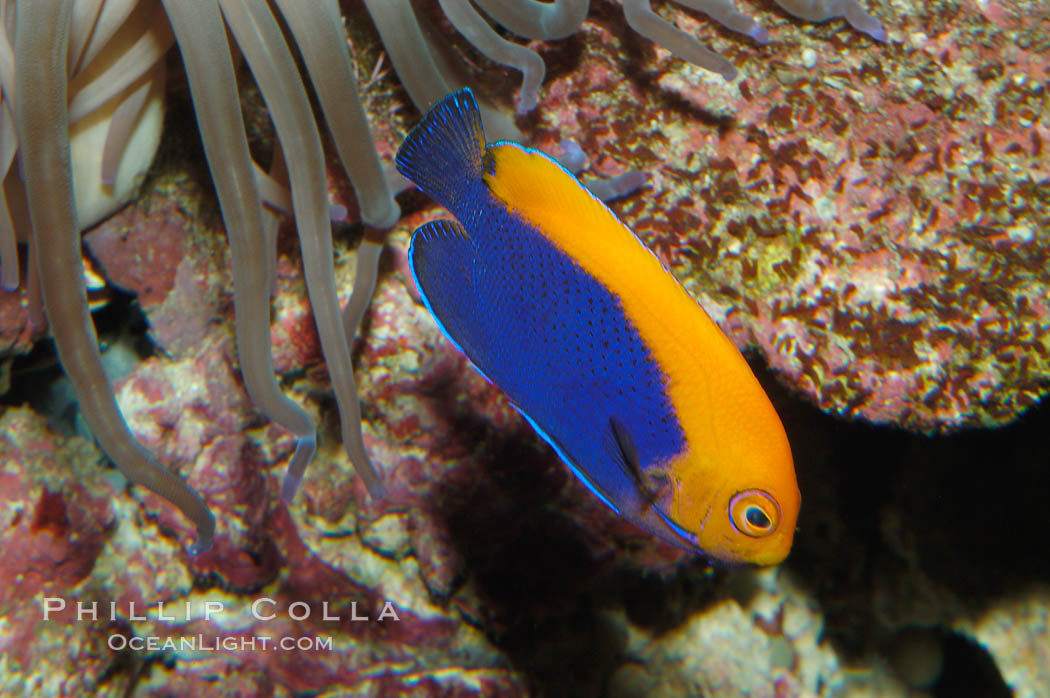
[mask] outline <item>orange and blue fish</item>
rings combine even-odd
[[[508,141],[486,144],[476,100],[468,89],[441,99],[409,135],[396,156],[397,169],[457,218],[424,224],[413,233],[409,254],[411,270],[426,305],[444,333],[491,383],[496,384],[585,485],[614,511],[665,541],[725,563],[778,564],[790,551],[800,500],[790,448],[780,419],[740,352],[643,243],[572,175],[544,153]]]

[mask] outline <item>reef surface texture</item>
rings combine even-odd
[[[623,64],[639,47],[618,32],[615,14],[600,12],[583,34],[585,43],[561,70],[554,58],[538,117],[538,144],[548,147],[562,137],[577,138],[599,172],[614,173],[631,166],[650,174],[650,190],[621,202],[615,210],[655,249],[740,346],[756,346],[781,379],[829,412],[924,431],[1008,422],[1044,395],[1050,376],[1050,213],[1043,202],[1050,200],[1050,106],[1046,89],[1050,66],[1050,14],[1037,2],[923,2],[874,6],[891,36],[883,45],[833,23],[813,26],[776,16],[761,18],[772,34],[768,46],[757,47],[714,35],[700,16],[682,16],[680,26],[697,31],[738,66],[742,76],[734,85],[676,60],[660,48],[642,47],[643,57]]]
[[[1050,378],[1050,146],[1050,14],[1041,2],[867,0],[890,36],[884,45],[850,30],[841,19],[817,26],[791,18],[771,4],[739,3],[769,30],[770,43],[759,46],[674,3],[656,3],[656,11],[734,62],[742,75],[735,84],[683,62],[628,31],[619,3],[595,0],[582,30],[565,41],[532,42],[548,69],[537,110],[517,120],[534,145],[552,151],[571,138],[592,158],[586,175],[610,177],[635,168],[648,173],[647,190],[613,205],[741,347],[756,347],[773,375],[764,375],[793,443],[804,501],[795,553],[780,570],[716,571],[650,538],[616,517],[582,487],[495,389],[469,367],[414,298],[404,255],[413,228],[443,213],[412,193],[402,198],[408,215],[391,231],[374,302],[354,352],[367,446],[389,489],[384,500],[370,499],[346,458],[291,231],[279,234],[272,339],[284,388],[321,426],[320,450],[293,505],[279,500],[279,478],[294,446],[291,436],[260,418],[244,393],[233,349],[229,254],[196,142],[185,94],[175,87],[163,149],[142,199],[84,236],[87,247],[111,285],[137,295],[155,350],[116,382],[119,404],[137,438],[203,495],[220,523],[213,550],[190,559],[178,543],[193,534],[189,524],[158,497],[125,484],[84,437],[61,437],[27,407],[7,406],[0,415],[0,546],[0,693],[7,695],[326,695],[893,696],[950,684],[979,655],[991,666],[989,685],[1010,686],[1019,697],[1044,695],[1050,609],[1050,561],[1031,559],[1050,476],[1043,462],[1047,415],[937,452],[946,442],[834,423],[776,387],[777,380],[825,412],[927,432],[1008,422],[1039,400]],[[350,36],[380,154],[388,161],[416,116],[389,70],[359,2],[346,2]],[[113,649],[114,637],[331,640],[330,648]],[[435,18],[433,25],[485,94],[510,99],[515,76],[488,63]],[[0,293],[0,356],[23,352],[32,344],[23,297]],[[343,299],[350,290],[360,229],[337,225],[336,272]],[[331,170],[332,203],[356,210],[342,173]],[[996,483],[957,476],[996,463]],[[78,618],[76,604],[95,602],[99,620]],[[44,620],[45,597],[68,602]],[[207,619],[209,602],[224,610]]]

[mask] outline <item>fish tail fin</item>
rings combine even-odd
[[[444,207],[451,209],[469,185],[480,181],[482,173],[482,160],[485,149],[485,139],[478,105],[470,89],[466,88],[445,96],[430,109],[421,122],[409,134],[397,153],[395,162],[397,170]]]

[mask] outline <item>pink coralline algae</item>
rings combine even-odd
[[[521,678],[503,668],[498,655],[477,629],[461,622],[456,606],[433,602],[422,568],[441,566],[413,545],[433,538],[434,525],[420,517],[422,502],[403,488],[392,489],[392,501],[362,511],[346,505],[363,494],[336,487],[342,499],[329,501],[330,488],[315,482],[302,510],[289,511],[273,496],[277,473],[266,470],[292,449],[290,437],[275,438],[276,427],[255,428],[258,423],[229,366],[233,346],[211,335],[197,359],[146,361],[118,386],[118,398],[138,436],[173,470],[192,463],[191,483],[205,494],[224,522],[213,550],[189,559],[178,546],[188,524],[151,492],[135,492],[141,499],[125,496],[120,478],[103,476],[99,452],[81,438],[59,439],[47,430],[43,419],[24,408],[8,408],[0,418],[0,477],[4,486],[0,541],[5,550],[0,615],[5,619],[0,648],[6,659],[0,689],[6,695],[81,695],[85,694],[202,695],[223,690],[242,695],[265,695],[278,686],[290,691],[317,691],[335,686],[360,695],[464,695],[479,687],[495,695],[522,695]],[[333,483],[353,483],[336,442],[318,459]],[[135,665],[123,670],[114,661],[132,640],[157,644],[132,646]],[[259,643],[276,643],[290,637],[297,644],[284,652]],[[163,654],[164,661],[147,672],[144,664]],[[388,605],[394,616],[380,619]],[[222,609],[208,618],[207,607]]]

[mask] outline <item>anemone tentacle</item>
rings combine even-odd
[[[74,204],[68,127],[66,64],[73,0],[40,0],[20,5],[16,23],[15,55],[17,63],[16,90],[19,95],[15,110],[29,213],[37,252],[46,251],[35,255],[45,309],[60,360],[80,400],[83,416],[103,450],[131,482],[145,486],[173,503],[197,526],[197,541],[192,550],[197,552],[211,547],[216,522],[200,496],[176,475],[161,465],[130,432],[116,404],[113,390],[103,368],[96,335],[88,308]]]
[[[246,390],[262,413],[294,434],[298,441],[288,469],[301,472],[311,460],[316,450],[316,430],[308,414],[280,391],[275,378],[270,340],[269,303],[270,285],[260,197],[253,176],[252,163],[241,118],[234,69],[217,0],[202,0],[191,5],[180,0],[163,0],[183,59],[198,119],[199,129],[218,197],[230,245],[233,264],[236,343]]]
[[[534,0],[477,0],[477,5],[496,22],[517,35],[531,39],[554,40],[567,38],[577,31],[585,18],[589,9],[589,0],[554,0],[550,2],[538,2]]]
[[[290,52],[283,40],[280,29],[265,0],[219,0],[224,16],[251,68],[270,111],[291,177],[291,191],[308,292],[342,420],[342,434],[352,462],[373,496],[380,496],[383,489],[381,481],[365,452],[360,436],[360,412],[351,366],[348,344],[344,334],[332,268],[333,251],[327,202],[327,184],[320,138],[305,90]],[[308,463],[302,462],[288,469],[282,489],[284,500],[291,501]]]
[[[365,0],[366,7],[392,63],[402,85],[417,108],[424,112],[447,94],[464,86],[461,81],[454,78],[432,54],[428,41],[422,31],[415,13],[409,0]],[[482,102],[480,106],[486,132],[496,139],[521,141],[526,138],[505,115]]]
[[[362,220],[368,225],[383,229],[393,227],[400,217],[400,209],[394,200],[377,155],[357,88],[357,81],[347,48],[338,6],[334,0],[319,0],[312,6],[299,0],[277,0],[277,4],[295,39],[305,63],[341,160],[354,187],[361,209]]]
[[[16,231],[11,217],[6,198],[0,190],[0,291],[14,291],[19,286],[19,272]],[[14,117],[10,110],[9,100],[0,100],[0,183],[4,180],[13,163],[17,147],[17,139],[14,126]]]
[[[513,43],[499,36],[495,31],[473,7],[468,0],[438,0],[441,8],[453,26],[490,60],[516,69],[522,73],[522,82],[520,92],[520,111],[531,111],[538,104],[538,92],[545,75],[545,65],[539,55],[530,49]]]

